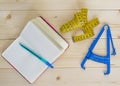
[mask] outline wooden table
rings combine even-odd
[[[73,14],[76,12],[80,11],[81,8],[88,8],[89,10],[88,17],[90,21],[93,18],[98,17],[100,20],[101,24],[97,27],[94,30],[96,35],[92,38],[81,42],[75,43],[73,43],[71,37],[73,33],[62,34],[60,33],[69,43],[70,45],[69,49],[54,63],[55,69],[53,70],[49,69],[41,76],[39,78],[35,83],[31,84],[30,84],[24,79],[4,60],[2,56],[0,58],[0,86],[120,86],[120,9],[120,0],[0,0],[0,53],[2,53],[19,35],[21,31],[28,21],[33,18],[40,15],[47,19],[56,29],[59,33],[59,27],[60,28],[62,24],[73,18]],[[110,24],[114,42],[116,48],[117,54],[115,57],[111,57],[111,74],[108,76],[104,76],[104,71],[106,71],[106,66],[102,64],[97,63],[90,61],[88,61],[86,65],[87,69],[88,70],[84,71],[80,68],[80,64],[82,60],[86,54],[90,45],[95,37],[96,37],[101,28],[104,23],[106,23]],[[104,34],[95,49],[94,52],[101,55],[105,55],[106,53],[106,43],[105,34]]]

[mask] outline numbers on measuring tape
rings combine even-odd
[[[92,20],[85,25],[82,29],[82,32],[83,30],[84,34],[79,36],[74,36],[73,39],[74,42],[78,42],[89,38],[94,36],[94,31],[93,30],[99,23],[99,22],[98,18],[96,18]]]
[[[91,29],[93,29],[101,23],[99,22],[98,18],[96,18],[92,20],[85,25],[82,29],[82,30],[84,33],[88,33],[92,31],[90,30],[94,31]]]
[[[86,22],[87,24],[87,9],[82,9],[81,12],[76,12],[78,13],[74,14],[74,18],[63,25],[60,29],[61,32],[64,33],[69,32],[73,30],[76,30],[82,28],[85,24]]]
[[[82,28],[83,24],[82,22],[77,23],[75,20],[72,20],[62,26],[60,29],[61,32],[64,33],[69,32],[73,30],[78,30],[76,29]]]
[[[74,36],[73,39],[74,42],[78,42],[89,38],[95,35],[94,34],[92,31],[91,33],[87,33],[79,36]]]
[[[86,9],[81,9],[81,12],[78,12],[74,14],[74,18],[63,25],[62,26],[60,29],[61,32],[64,33],[69,32],[75,30],[81,29],[82,30],[84,34],[77,36],[73,36],[73,41],[76,42],[84,40],[89,38],[93,36],[94,36],[94,32],[93,29],[97,26],[99,25],[99,21],[98,18],[96,18],[92,19],[89,23],[87,18],[88,10]]]
[[[81,10],[83,21],[86,25],[87,21],[88,23],[87,18],[87,14],[88,10],[86,9],[81,9]]]

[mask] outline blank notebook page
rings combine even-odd
[[[54,38],[56,37],[49,36],[51,35],[44,32],[40,29],[46,29],[46,32],[48,28],[37,26],[35,23],[36,18],[33,23],[33,21],[31,21],[29,22],[24,29],[19,37],[4,51],[2,55],[19,73],[31,83],[33,83],[39,76],[40,75],[44,72],[47,67],[48,69],[48,66],[46,65],[37,58],[20,46],[19,43],[21,42],[23,43],[33,50],[42,57],[43,57],[48,61],[51,63],[53,63],[65,50],[68,46],[68,44],[56,33],[53,34],[57,34],[58,38],[57,40],[61,40],[61,43],[58,43]]]

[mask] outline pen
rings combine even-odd
[[[49,67],[52,68],[54,68],[54,65],[53,67],[51,63],[50,63],[45,59],[37,54],[29,48],[22,43],[19,43],[19,45],[30,53],[36,57],[45,64]]]

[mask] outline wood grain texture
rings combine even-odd
[[[79,9],[85,7],[89,9],[104,9],[102,10],[107,9],[118,9],[120,8],[119,5],[119,0],[95,0],[89,1],[91,0],[70,0],[72,1],[67,0],[63,1],[65,0],[50,0],[52,1],[44,0],[35,0],[37,1],[31,0],[14,0],[10,1],[4,0],[4,1],[2,0],[0,4],[0,10],[70,10]]]
[[[119,86],[120,84],[120,73],[119,75],[120,67],[120,0],[68,0],[0,0],[0,86]],[[70,46],[64,54],[60,56],[60,58],[54,63],[55,69],[54,70],[48,69],[45,73],[41,75],[35,83],[31,84],[30,84],[19,75],[7,62],[1,55],[4,50],[17,38],[22,30],[29,20],[36,17],[37,16],[42,16],[50,22],[55,28],[66,40],[70,45]],[[80,64],[82,60],[86,54],[90,45],[99,32],[101,28],[104,23],[106,23],[110,24],[113,38],[117,53],[116,57],[111,57],[111,74],[108,76],[104,76],[103,74],[107,67],[103,64],[96,63],[92,61],[88,61],[86,65],[87,69],[88,70],[84,71],[80,68]],[[64,34],[60,33],[59,29],[61,25],[70,20],[73,18],[74,13],[78,12],[82,8],[87,8],[89,9],[88,14],[88,18],[89,22],[92,18],[98,17],[100,21],[100,25],[94,29],[95,33],[95,36],[87,40],[81,42],[75,43],[73,42],[71,38],[75,33],[75,31],[68,33]],[[106,35],[105,32],[99,42],[95,48],[94,53],[101,55],[105,55],[106,53]],[[81,34],[80,30],[79,32],[78,30],[77,35]]]
[[[103,85],[109,86],[107,85],[114,86],[119,86],[120,82],[118,74],[119,68],[113,68],[110,76],[104,76],[103,73],[105,70],[104,68],[88,68],[87,71],[84,71],[79,68],[68,68],[64,69],[62,68],[60,69],[53,69],[55,70],[48,69],[44,74],[39,77],[39,78],[35,83],[31,84],[30,84],[23,79],[14,69],[4,69],[0,70],[1,75],[0,73],[1,79],[0,77],[1,85],[4,86],[10,86],[8,85],[15,86],[36,86],[40,85],[47,86],[53,85],[51,86],[76,86],[80,85],[85,86],[105,86]],[[7,84],[6,82],[7,80]]]

